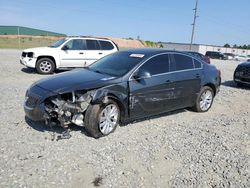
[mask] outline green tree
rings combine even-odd
[[[243,45],[243,49],[247,49],[249,47],[246,45],[247,44]]]
[[[231,47],[227,42],[224,46],[224,47],[229,48]]]

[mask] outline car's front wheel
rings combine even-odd
[[[203,87],[198,95],[198,97],[197,97],[195,105],[193,107],[194,110],[198,112],[204,112],[208,111],[211,107],[213,102],[214,97],[214,93],[213,89],[207,86],[206,86],[204,87]]]
[[[39,74],[49,74],[53,73],[55,69],[55,65],[53,61],[51,59],[47,58],[42,58],[38,60],[36,64],[36,69]]]
[[[90,105],[86,111],[85,116],[85,128],[88,133],[95,138],[97,138],[108,135],[113,132],[114,132],[119,123],[120,119],[120,111],[119,107],[116,102],[110,99],[104,104],[98,104]]]

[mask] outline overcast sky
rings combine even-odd
[[[62,33],[69,35],[82,35],[105,36],[128,38],[128,37],[137,38],[139,35],[141,39],[157,41],[188,43],[190,42],[193,18],[193,9],[195,5],[195,0],[119,0],[42,0],[38,1],[34,0],[0,0],[0,25],[14,25],[30,27]],[[250,44],[250,0],[199,0],[197,26],[195,32],[194,43],[198,43],[222,45],[226,43],[233,44]]]

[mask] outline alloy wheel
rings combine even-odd
[[[51,71],[52,67],[51,63],[48,61],[42,61],[39,66],[40,70],[45,73],[49,73]]]
[[[109,104],[101,111],[100,115],[99,126],[99,130],[100,130],[102,134],[106,135],[112,132],[116,126],[117,122],[118,124],[119,110],[117,106],[113,104]]]
[[[207,111],[211,106],[213,98],[213,95],[211,91],[209,90],[205,90],[202,94],[200,98],[200,109],[203,111]]]

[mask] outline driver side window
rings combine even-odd
[[[152,75],[154,75],[166,73],[170,71],[169,56],[168,54],[164,54],[162,55],[158,55],[150,59],[141,66],[140,69],[141,69],[148,72]]]
[[[71,40],[65,44],[68,48],[68,50],[85,50],[86,48],[85,49],[85,44],[83,40],[81,39],[74,39],[72,40]]]

